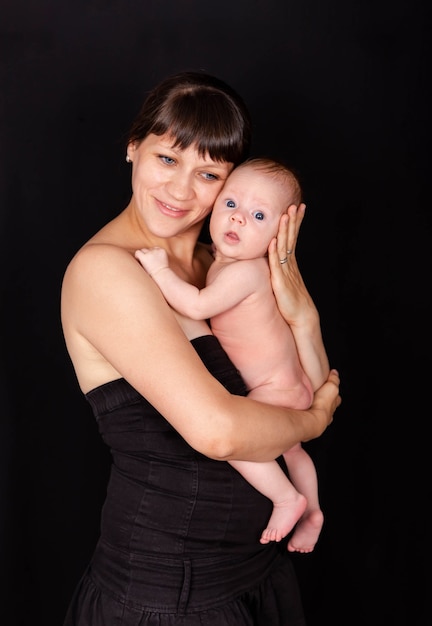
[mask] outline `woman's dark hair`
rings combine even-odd
[[[209,155],[212,160],[231,162],[238,166],[249,154],[251,135],[251,121],[249,112],[242,98],[228,84],[213,76],[199,71],[187,71],[170,76],[150,91],[129,132],[128,142],[142,142],[149,134],[162,135],[168,132],[174,138],[173,147],[184,149],[195,143],[201,156]]]

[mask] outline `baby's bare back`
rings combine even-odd
[[[313,393],[311,385],[301,366],[293,334],[290,327],[281,316],[273,294],[267,268],[261,264],[257,268],[257,274],[253,279],[256,284],[256,290],[239,304],[227,311],[211,318],[212,330],[229,356],[240,372],[250,391],[250,395],[256,399],[278,405],[301,409],[308,408],[312,401]]]

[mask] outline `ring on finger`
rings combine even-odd
[[[285,252],[287,252],[287,256],[288,255],[292,254],[293,250],[291,249],[290,249]]]
[[[284,259],[280,259],[280,264],[284,264],[287,263],[288,259],[286,256]]]

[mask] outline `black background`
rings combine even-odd
[[[299,265],[320,311],[324,337],[332,365],[341,371],[343,404],[325,435],[307,446],[318,468],[325,527],[314,553],[294,556],[310,626],[397,625],[421,626],[432,623],[430,601],[430,398],[430,200],[426,196],[429,151],[427,85],[431,81],[428,54],[430,33],[425,4],[420,1],[237,0],[208,3],[191,0],[25,0],[2,0],[0,11],[0,194],[1,339],[0,507],[1,626],[60,626],[69,599],[95,544],[106,482],[107,454],[100,441],[92,414],[79,390],[63,341],[58,313],[61,280],[69,259],[83,242],[124,207],[130,195],[129,168],[125,163],[124,136],[147,91],[167,74],[186,69],[203,69],[222,77],[244,96],[255,122],[253,154],[268,153],[289,160],[300,172],[308,207],[298,247]]]

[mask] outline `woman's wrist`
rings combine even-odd
[[[292,329],[303,335],[309,335],[314,336],[317,332],[321,334],[320,317],[318,311],[314,305],[308,308],[308,310],[303,313],[299,315],[294,319],[288,322]]]

